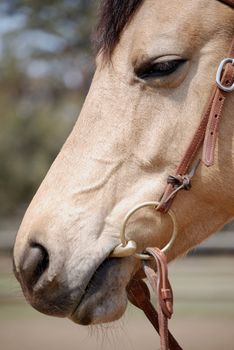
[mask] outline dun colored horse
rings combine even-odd
[[[18,233],[14,249],[15,274],[20,282],[26,298],[33,307],[44,313],[56,316],[67,317],[80,324],[94,324],[112,321],[120,318],[126,309],[127,301],[126,287],[141,265],[135,257],[109,258],[110,254],[120,242],[119,235],[125,215],[137,204],[147,201],[160,200],[169,174],[174,174],[200,122],[202,112],[214,85],[216,73],[221,60],[227,57],[234,30],[234,12],[231,6],[215,0],[130,0],[104,0],[102,4],[102,11],[97,33],[98,52],[96,73],[78,121],[31,203]],[[233,94],[227,93],[226,99],[220,122],[218,139],[215,146],[214,165],[208,168],[201,162],[194,177],[191,190],[180,192],[173,202],[173,210],[178,226],[178,234],[172,248],[166,253],[169,261],[183,254],[213,233],[234,217],[234,141]],[[126,238],[136,241],[138,253],[151,246],[162,247],[168,242],[172,228],[170,217],[157,212],[152,208],[143,208],[131,217],[126,228]],[[195,158],[200,158],[199,151]]]

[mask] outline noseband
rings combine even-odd
[[[128,298],[133,304],[142,310],[160,335],[161,350],[178,350],[182,349],[168,330],[168,319],[171,318],[173,311],[173,293],[168,279],[167,262],[165,254],[172,246],[176,238],[178,229],[175,214],[170,208],[175,197],[180,190],[189,190],[191,187],[191,180],[200,164],[200,160],[194,162],[200,149],[202,148],[202,157],[201,161],[208,167],[214,165],[214,153],[218,132],[220,122],[226,98],[229,92],[234,91],[234,38],[233,38],[228,56],[221,61],[216,73],[216,84],[213,89],[210,97],[205,107],[201,117],[200,123],[174,175],[168,175],[167,184],[160,201],[145,202],[135,207],[128,212],[124,219],[120,236],[121,243],[112,252],[111,257],[115,257],[119,258],[132,256],[142,260],[142,269],[157,297],[157,312],[150,301],[150,293],[146,284],[137,274],[130,282],[127,288]],[[147,207],[153,207],[156,211],[169,215],[173,225],[173,231],[170,239],[166,246],[161,249],[155,248],[148,248],[142,253],[137,253],[137,246],[135,241],[131,240],[127,241],[125,231],[130,218],[138,211]],[[234,8],[234,0],[218,0],[231,7]]]

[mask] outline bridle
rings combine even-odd
[[[188,191],[191,187],[191,179],[194,176],[201,160],[208,168],[214,164],[214,152],[218,133],[219,125],[222,115],[223,110],[228,93],[234,91],[234,37],[233,37],[228,56],[221,61],[216,74],[216,83],[202,114],[200,123],[182,159],[175,172],[175,175],[168,175],[167,184],[160,201],[145,202],[138,205],[128,212],[124,220],[120,236],[121,244],[116,247],[110,257],[126,257],[133,256],[143,261],[141,271],[147,278],[157,297],[157,312],[150,301],[150,293],[148,287],[142,279],[142,273],[137,273],[130,282],[127,288],[128,298],[130,302],[142,310],[160,335],[161,350],[177,350],[182,349],[175,339],[168,330],[168,319],[171,318],[173,311],[173,295],[171,286],[168,277],[167,262],[165,253],[171,248],[176,238],[177,232],[177,224],[175,214],[170,208],[175,197],[179,191],[184,190]],[[137,253],[137,245],[133,240],[127,241],[125,233],[129,219],[138,211],[146,207],[153,207],[159,212],[170,215],[173,225],[173,232],[170,240],[164,248],[148,248],[141,254]],[[231,7],[234,8],[234,0],[218,0]],[[195,162],[198,152],[202,147],[202,159]]]

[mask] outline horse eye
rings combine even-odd
[[[138,78],[144,80],[156,78],[160,78],[166,76],[167,76],[173,73],[187,61],[184,59],[177,59],[175,60],[165,61],[147,64],[146,63],[143,67],[139,67],[135,72]]]

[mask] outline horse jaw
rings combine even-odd
[[[109,64],[103,64],[101,54],[98,58],[96,74],[77,124],[51,168],[29,207],[19,231],[14,249],[15,268],[17,277],[21,283],[28,301],[37,309],[48,314],[57,315],[55,310],[59,309],[58,315],[69,317],[76,322],[86,324],[111,321],[121,316],[126,306],[126,285],[140,265],[133,258],[117,261],[105,260],[119,242],[119,234],[124,216],[135,205],[145,201],[159,199],[163,191],[167,176],[174,173],[197,126],[205,103],[208,98],[219,62],[227,52],[234,23],[232,11],[223,5],[209,1],[173,1],[173,14],[170,3],[146,0],[124,32]],[[194,179],[192,190],[188,193],[181,193],[173,204],[179,227],[179,235],[168,256],[170,260],[182,254],[211,234],[233,217],[233,151],[230,145],[233,140],[232,132],[234,125],[231,115],[234,100],[229,96],[221,126],[214,167],[208,169],[201,165]],[[127,226],[127,237],[136,240],[139,252],[147,246],[162,246],[167,242],[172,228],[170,219],[147,209],[136,214]],[[147,83],[135,77],[134,68],[147,58],[174,55],[188,58],[188,63],[177,73],[167,80]],[[22,271],[25,266],[25,258],[34,243],[48,250],[49,265],[34,285],[29,287]],[[60,301],[66,299],[66,303],[62,306]],[[176,36],[178,32],[183,33],[180,38]],[[146,26],[140,26],[143,20]]]

